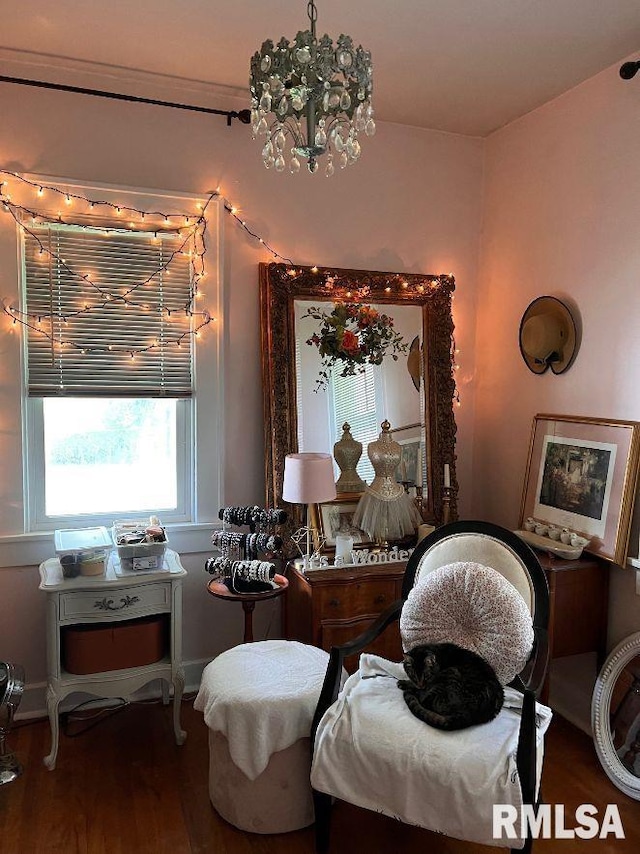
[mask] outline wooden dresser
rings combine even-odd
[[[290,564],[287,573],[289,587],[284,606],[285,638],[315,645],[329,651],[332,645],[343,643],[354,638],[394,601],[400,598],[405,562],[338,569],[312,570],[305,574]],[[606,654],[609,571],[607,561],[585,554],[580,560],[566,561],[538,552],[538,557],[547,577],[550,594],[549,646],[551,659],[596,650],[600,665]],[[400,661],[402,657],[398,622],[388,627],[369,650],[392,660]],[[351,672],[357,668],[357,659],[347,659],[347,669]],[[541,698],[546,701],[548,697],[548,679]]]
[[[336,569],[332,568],[314,570],[304,573],[290,564],[287,573],[289,587],[284,602],[284,625],[286,638],[314,645],[329,651],[332,646],[353,639],[393,602],[401,597],[402,580],[407,562],[398,562]],[[369,651],[397,661],[403,658],[397,621],[387,629],[374,643]],[[352,673],[357,667],[357,656],[346,659],[347,670]]]
[[[585,553],[579,560],[562,560],[543,553],[536,553],[545,572],[549,586],[550,600],[549,635],[549,647],[550,659],[596,651],[598,667],[602,665],[606,656],[608,607],[609,563],[602,559]],[[549,695],[549,678],[548,676],[540,698],[547,703]]]

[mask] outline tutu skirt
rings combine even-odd
[[[354,513],[353,522],[357,527],[366,532],[373,541],[400,540],[407,536],[412,535],[423,521],[413,499],[403,491],[397,496],[390,498],[381,497],[368,488],[362,496]]]

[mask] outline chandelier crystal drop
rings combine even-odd
[[[282,36],[277,45],[267,39],[251,59],[250,89],[252,97],[251,123],[254,137],[264,136],[262,156],[265,167],[282,173],[287,168],[294,174],[300,171],[302,158],[307,159],[308,172],[317,173],[319,166],[318,158],[326,155],[324,166],[326,176],[334,174],[337,165],[342,168],[357,162],[362,151],[358,136],[361,132],[370,137],[375,133],[372,102],[373,83],[371,53],[359,46],[355,49],[351,36],[340,35],[335,46],[327,34],[317,40],[315,27],[317,16],[315,1],[309,0],[307,8],[311,29],[298,32],[292,44]]]

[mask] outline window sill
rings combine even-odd
[[[0,568],[30,566],[37,566],[55,554],[53,531],[6,536],[0,536]],[[219,527],[219,523],[186,523],[167,526],[167,534],[170,547],[180,554],[207,553],[212,551],[211,536],[214,529]]]

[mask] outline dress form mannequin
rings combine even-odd
[[[378,544],[383,544],[390,540],[398,540],[415,532],[422,519],[412,499],[406,494],[402,485],[395,480],[395,472],[401,458],[401,447],[391,436],[389,422],[385,420],[378,440],[369,444],[367,453],[375,472],[375,478],[365,491],[354,514],[354,524],[363,530]]]
[[[350,431],[350,425],[346,422],[343,426],[343,434],[340,440],[334,444],[334,457],[341,471],[340,476],[336,483],[336,489],[338,493],[362,492],[365,488],[366,484],[357,473],[356,468],[362,454],[362,443],[354,439]]]

